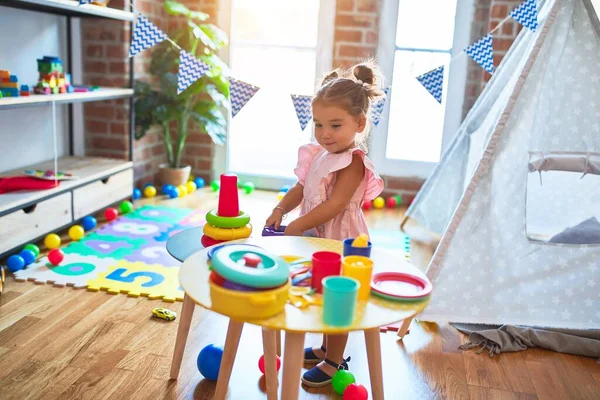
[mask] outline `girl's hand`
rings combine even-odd
[[[303,235],[303,231],[297,227],[299,226],[293,222],[286,227],[284,234],[286,236],[301,236]]]
[[[270,216],[266,219],[265,226],[267,227],[274,226],[275,229],[278,230],[280,226],[282,221],[283,215],[282,211],[278,209],[274,209]]]

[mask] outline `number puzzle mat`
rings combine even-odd
[[[63,262],[58,266],[51,266],[46,256],[23,270],[14,273],[16,280],[23,281],[27,280],[39,283],[49,283],[58,286],[71,286],[96,291],[102,289],[112,293],[125,293],[131,296],[146,296],[151,299],[161,298],[166,301],[183,300],[183,293],[178,281],[179,262],[169,255],[166,249],[166,241],[173,235],[182,230],[204,224],[206,211],[158,206],[145,206],[123,216],[87,235],[79,241],[70,243],[62,249],[65,254]]]

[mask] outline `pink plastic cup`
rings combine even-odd
[[[323,279],[329,276],[341,275],[341,255],[337,253],[328,251],[321,251],[319,252],[315,252],[312,257],[312,272],[311,285],[318,293],[322,293],[323,289],[322,282]]]

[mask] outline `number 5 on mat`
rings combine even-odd
[[[141,284],[142,287],[152,287],[160,284],[166,279],[160,274],[153,272],[146,271],[129,273],[128,276],[124,274],[128,271],[124,268],[118,268],[106,276],[106,279],[108,279],[122,282],[133,283],[135,279],[140,277],[144,278],[150,278],[150,281],[145,283]]]

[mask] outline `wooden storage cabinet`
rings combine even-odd
[[[129,169],[110,176],[110,177],[84,185],[73,190],[73,216],[76,221],[103,208],[132,195],[133,189],[133,169]]]
[[[34,205],[9,213],[0,217],[0,254],[5,252],[22,244],[33,240],[60,227],[70,224],[73,220],[72,215],[72,192],[67,192],[39,202]]]

